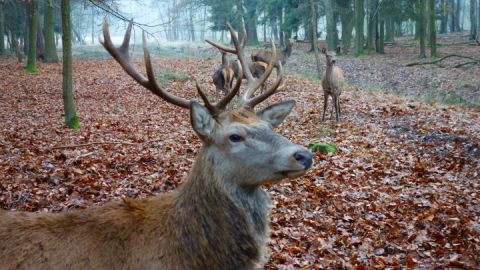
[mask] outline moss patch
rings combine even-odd
[[[81,125],[78,116],[75,115],[75,116],[69,119],[65,119],[65,123],[67,126],[68,127],[74,130],[79,130],[81,129]]]
[[[321,152],[326,154],[330,153],[334,153],[338,150],[337,149],[336,145],[331,143],[327,143],[315,142],[316,143],[311,143],[307,148],[313,152]]]
[[[25,71],[28,73],[36,73],[40,70],[34,65],[28,65],[25,67]]]

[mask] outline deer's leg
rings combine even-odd
[[[332,96],[332,106],[330,119],[333,120],[334,114],[336,103],[336,99],[334,93]]]
[[[339,106],[339,96],[337,95],[335,95],[335,101],[334,105],[336,106],[334,106],[335,108],[336,122],[340,121],[339,120],[340,109]]]
[[[326,92],[324,92],[324,103],[323,114],[322,121],[326,120],[325,119],[325,115],[328,103],[328,96]]]

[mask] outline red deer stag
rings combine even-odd
[[[229,67],[229,62],[227,58],[227,53],[223,51],[221,51],[222,57],[222,65],[217,69],[215,71],[212,77],[213,82],[216,87],[216,95],[218,99],[218,93],[219,91],[223,91],[225,96],[226,95],[231,91],[233,83],[234,75],[234,71],[233,69]]]
[[[323,47],[322,52],[326,58],[326,69],[322,77],[322,84],[324,95],[324,102],[323,115],[322,120],[325,120],[325,113],[327,109],[329,95],[332,97],[332,109],[331,116],[333,119],[333,112],[335,111],[336,118],[336,122],[338,122],[341,111],[340,108],[340,95],[344,86],[345,82],[343,72],[339,67],[335,66],[336,60],[336,52],[329,52]]]
[[[273,55],[271,51],[261,50],[262,51],[253,52],[251,55],[252,62],[258,62],[258,61],[266,63],[270,63],[273,58]],[[280,61],[282,65],[286,65],[285,64],[287,60],[290,56],[293,50],[293,40],[289,39],[288,39],[286,48],[280,52]]]
[[[267,257],[267,244],[269,237],[268,209],[271,203],[268,194],[260,187],[265,183],[276,183],[285,178],[294,178],[302,175],[312,166],[312,153],[305,148],[289,141],[273,130],[286,118],[294,105],[294,100],[275,104],[255,113],[254,108],[283,86],[281,72],[277,71],[276,83],[262,94],[253,95],[272,71],[274,65],[270,65],[259,80],[254,79],[248,69],[244,68],[248,82],[244,93],[241,97],[241,108],[227,110],[226,107],[240,88],[242,80],[238,80],[231,92],[217,103],[211,104],[198,84],[196,88],[205,105],[173,95],[165,90],[156,82],[149,53],[143,36],[145,61],[147,77],[141,74],[132,64],[128,51],[132,22],[128,27],[123,43],[120,47],[113,47],[106,20],[103,27],[103,45],[129,76],[156,95],[168,102],[190,111],[191,125],[203,144],[185,182],[173,192],[141,200],[125,200],[87,209],[56,214],[48,213],[0,212],[0,269],[7,269],[197,269],[253,269],[262,265]],[[243,66],[247,66],[243,50],[232,28],[228,25],[235,44],[234,50]]]

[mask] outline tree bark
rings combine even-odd
[[[352,33],[354,26],[355,21],[354,20],[354,12],[352,8],[351,7],[352,2],[353,1],[349,0],[347,1],[343,1],[344,6],[340,9],[340,17],[342,28],[342,42],[343,50],[346,54],[348,52],[351,46],[352,37]]]
[[[329,51],[333,51],[336,49],[335,38],[334,38],[336,26],[336,22],[334,16],[334,0],[325,0],[326,21],[327,35],[327,43],[328,49]]]
[[[4,43],[5,31],[5,24],[4,7],[4,3],[2,2],[0,2],[0,55],[6,54],[5,53],[5,47]]]
[[[443,34],[447,32],[448,13],[447,10],[447,0],[441,0],[441,18],[440,29],[440,33]]]
[[[469,11],[470,17],[470,26],[471,24],[470,30],[470,34],[469,39],[472,40],[476,40],[477,36],[477,19],[475,15],[476,9],[476,1],[474,0],[470,0],[470,13]]]
[[[377,46],[377,53],[379,53],[383,54],[384,52],[385,31],[385,4],[379,3],[379,15],[378,13],[379,21],[379,27],[378,25],[379,30],[379,34]]]
[[[436,13],[435,6],[435,0],[428,0],[429,23],[429,35],[430,51],[430,55],[431,57],[435,57],[437,56],[436,47],[436,29],[435,18]]]
[[[420,54],[417,56],[420,58],[424,58],[426,57],[425,48],[426,35],[425,30],[425,1],[427,0],[418,0],[418,17],[419,29],[420,49]]]
[[[374,49],[374,43],[375,27],[376,27],[374,22],[375,22],[374,18],[375,14],[374,14],[376,9],[375,2],[375,0],[367,0],[368,3],[367,8],[368,13],[367,30],[367,41],[366,43],[367,51],[373,51]]]
[[[53,0],[45,0],[45,10],[44,21],[45,43],[45,48],[44,59],[45,63],[56,63],[59,61],[58,56],[56,50],[55,39],[55,35],[54,31],[55,25],[54,2]]]
[[[29,11],[30,11],[28,15],[30,19],[28,43],[28,56],[27,65],[25,69],[27,73],[34,73],[39,71],[36,65],[36,56],[38,23],[39,12],[38,11],[38,0],[32,0],[32,2],[26,5],[30,5]]]
[[[394,40],[394,19],[392,15],[395,9],[395,2],[394,0],[390,0],[385,3],[383,7],[384,7],[385,12],[387,12],[388,16],[384,16],[384,20],[386,18],[385,41],[389,42],[393,42]]]
[[[456,32],[456,19],[455,4],[455,0],[450,0],[449,3],[448,9],[450,14],[450,32]]]
[[[456,27],[456,32],[460,32],[462,31],[460,22],[461,6],[461,2],[460,0],[456,0],[455,17],[456,23],[455,21]]]
[[[41,26],[40,22],[38,20],[37,27],[36,46],[37,46],[36,51],[36,55],[37,59],[41,59],[44,60],[45,48],[45,40],[43,32]]]
[[[363,54],[364,36],[364,0],[355,0],[355,7],[354,5],[355,13],[355,43],[356,53],[354,53],[358,56],[362,54]]]
[[[247,42],[250,44],[254,44],[254,45],[258,44],[257,25],[257,1],[255,0],[243,0],[245,9],[246,11],[244,14],[244,21],[247,33]]]
[[[316,9],[315,0],[310,0],[311,10],[311,20],[312,40],[313,46],[316,62],[316,66],[317,70],[318,78],[321,79],[321,72],[322,74],[321,67],[321,62],[319,53],[318,48],[316,33],[317,33],[317,14]]]
[[[70,12],[70,0],[61,0],[61,7],[62,27],[63,33],[62,37],[63,49],[63,82],[62,86],[63,90],[63,99],[64,107],[65,123],[69,128],[77,130],[80,129],[80,123],[78,118],[76,114],[73,96],[72,85],[72,34]]]

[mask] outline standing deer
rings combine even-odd
[[[324,104],[323,115],[322,120],[325,120],[325,113],[327,108],[328,102],[328,97],[331,96],[332,98],[332,107],[331,118],[333,118],[333,113],[335,109],[336,121],[337,123],[341,112],[340,107],[340,95],[344,86],[345,82],[343,72],[340,68],[334,65],[336,62],[336,52],[329,52],[323,47],[322,52],[326,58],[326,69],[322,77],[322,85],[324,93]]]
[[[222,57],[222,65],[217,69],[215,71],[212,77],[213,82],[216,87],[216,95],[218,99],[218,93],[220,90],[224,92],[224,95],[226,95],[230,92],[232,88],[234,75],[234,71],[233,69],[229,67],[229,62],[227,58],[227,53],[223,51],[221,51]]]
[[[251,55],[252,62],[256,62],[258,61],[266,63],[270,63],[273,58],[273,55],[271,51],[261,50],[262,51],[253,52]],[[292,39],[288,39],[286,48],[280,52],[280,61],[282,65],[286,65],[285,64],[287,60],[290,56],[293,50],[293,41]]]
[[[240,108],[227,111],[226,107],[240,88],[242,80],[238,80],[231,92],[215,104],[211,104],[198,84],[197,89],[204,105],[174,95],[166,91],[156,82],[144,34],[143,41],[147,77],[143,76],[132,64],[128,51],[132,22],[130,22],[122,45],[116,48],[111,42],[107,21],[103,26],[103,45],[129,76],[156,95],[168,102],[190,111],[191,124],[203,145],[184,183],[173,192],[142,200],[125,200],[87,209],[57,214],[47,213],[0,212],[0,269],[186,269],[251,269],[261,266],[267,258],[267,243],[269,238],[268,211],[270,203],[269,195],[260,187],[265,183],[276,183],[285,178],[294,178],[302,175],[312,166],[312,153],[303,147],[295,144],[273,131],[289,114],[295,101],[277,103],[255,113],[254,107],[283,87],[282,72],[277,70],[276,82],[262,94],[254,95],[265,79],[271,74],[273,67],[271,62],[261,79],[254,79],[248,69],[244,69],[248,83],[242,96]],[[228,25],[235,47],[229,50],[237,55],[242,67],[246,66],[244,52],[232,27]]]

